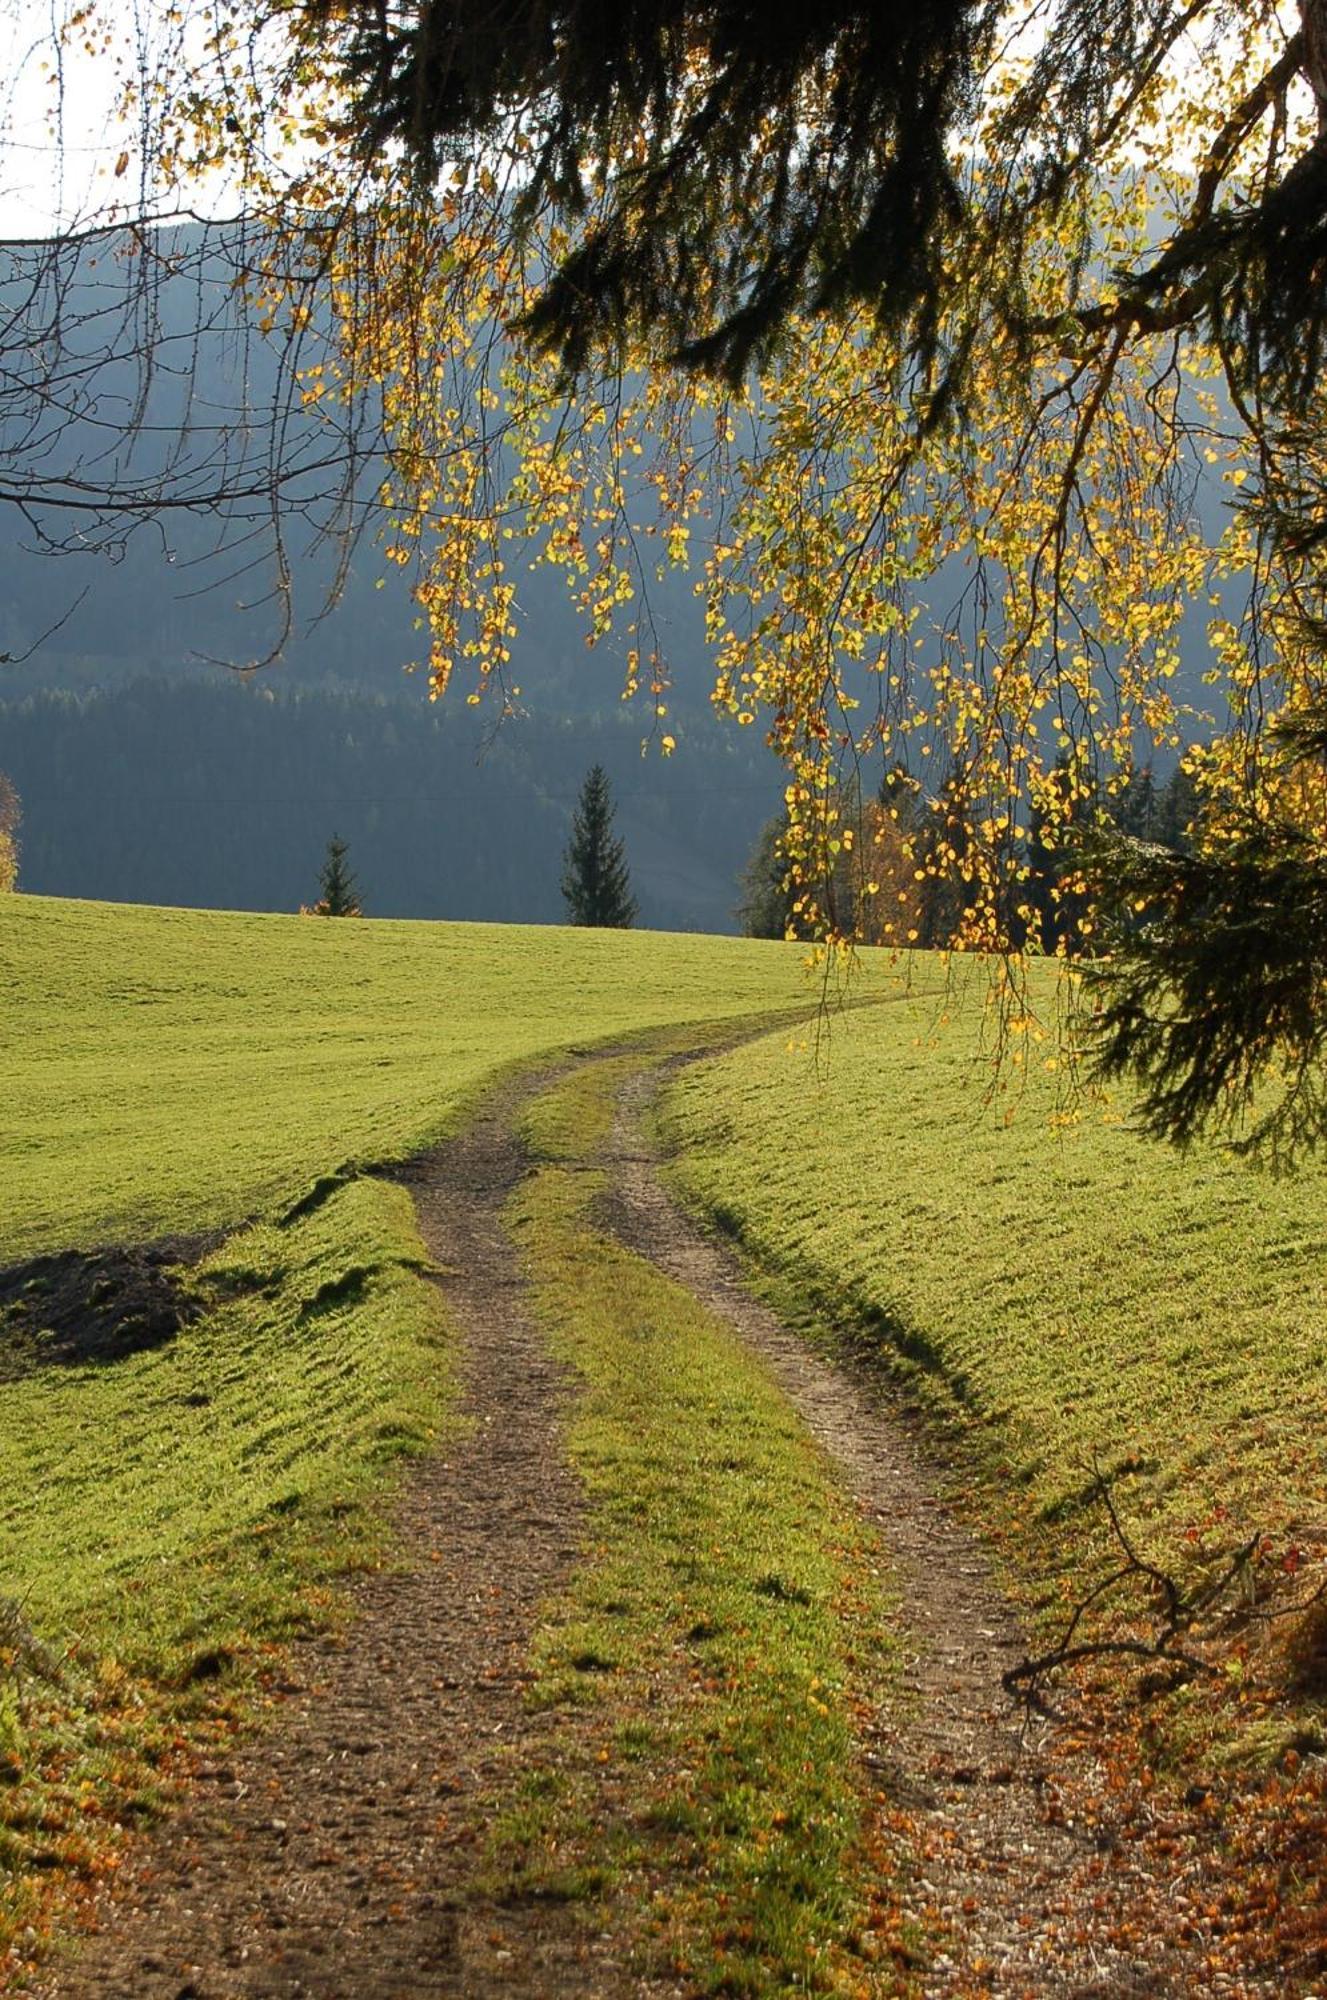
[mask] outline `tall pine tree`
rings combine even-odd
[[[329,917],[362,916],[362,910],[356,881],[347,864],[348,845],[334,834],[328,845],[327,858],[320,872],[321,897],[309,913]]]
[[[612,834],[613,808],[608,778],[598,763],[587,773],[573,817],[571,835],[564,856],[562,891],[568,907],[569,919],[573,925],[616,928],[631,927],[638,910],[631,892],[623,842]]]
[[[788,867],[780,844],[788,828],[787,808],[766,822],[740,878],[742,898],[737,911],[743,936],[768,939],[784,939],[792,920],[795,891],[788,881]]]

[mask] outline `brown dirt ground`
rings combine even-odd
[[[51,1364],[113,1363],[137,1351],[166,1343],[203,1310],[179,1279],[178,1267],[193,1264],[220,1239],[214,1235],[165,1238],[146,1246],[64,1252],[35,1258],[0,1271],[0,1382]]]

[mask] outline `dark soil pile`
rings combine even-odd
[[[133,1353],[165,1344],[202,1311],[202,1303],[188,1292],[182,1271],[211,1247],[214,1237],[164,1237],[149,1245],[47,1255],[0,1270],[0,1380],[12,1380],[43,1365],[111,1364]]]

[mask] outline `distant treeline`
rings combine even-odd
[[[494,730],[494,712],[398,695],[241,681],[218,672],[182,680],[146,679],[85,691],[46,691],[0,704],[0,761],[23,801],[20,887],[32,892],[158,903],[293,911],[314,898],[329,835],[344,837],[369,915],[562,922],[561,858],[585,769],[598,761],[610,774],[642,924],[665,928],[734,930],[739,875],[780,783],[771,759],[753,737],[699,717],[694,726],[669,718],[680,743],[675,756],[641,755],[641,715],[620,705],[560,723],[517,717]]]

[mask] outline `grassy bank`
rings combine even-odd
[[[681,1186],[743,1241],[781,1286],[783,1302],[871,1345],[958,1441],[963,1474],[1028,1593],[1052,1619],[1118,1550],[1095,1492],[1097,1467],[1111,1477],[1122,1519],[1142,1549],[1186,1576],[1256,1530],[1269,1536],[1263,1579],[1297,1587],[1315,1577],[1327,1534],[1327,1479],[1321,1446],[1327,1412],[1327,1162],[1281,1182],[1257,1175],[1213,1150],[1177,1157],[1129,1131],[1121,1106],[1066,1128],[1056,1125],[1058,1074],[1034,1062],[1012,1124],[984,1096],[990,1073],[975,1055],[975,1014],[937,1029],[935,1002],[878,1008],[840,1021],[827,1066],[789,1052],[786,1036],[764,1038],[682,1075],[665,1111]],[[1255,1628],[1235,1650],[1235,1675],[1276,1651],[1283,1629]]]
[[[633,1931],[640,1962],[683,1978],[689,1991],[772,1996],[797,1991],[872,1993],[872,1942],[890,1929],[891,1878],[870,1846],[870,1810],[854,1755],[859,1709],[890,1679],[892,1642],[880,1577],[882,1558],[839,1495],[811,1438],[741,1342],[688,1294],[594,1228],[592,1208],[602,1178],[584,1167],[603,1135],[621,1064],[605,1063],[535,1103],[525,1132],[547,1163],[513,1200],[513,1221],[553,1344],[583,1385],[569,1422],[569,1454],[588,1492],[588,1551],[541,1642],[536,1698],[563,1711],[555,1767],[533,1775],[495,1838],[495,1859],[526,1891],[582,1895],[605,1907],[607,1921]],[[888,1991],[907,1991],[891,1961]]]
[[[425,1448],[447,1418],[451,1369],[438,1292],[425,1278],[410,1199],[403,1189],[368,1181],[350,1185],[289,1227],[262,1226],[235,1235],[194,1270],[187,1285],[201,1313],[170,1341],[108,1362],[38,1366],[0,1384],[5,1420],[0,1429],[0,1587],[21,1609],[0,1648],[0,1948],[40,1921],[45,1903],[113,1867],[125,1832],[154,1814],[189,1753],[232,1732],[286,1639],[339,1617],[335,1586],[348,1570],[381,1560],[388,1544],[384,1504],[402,1459]]]

